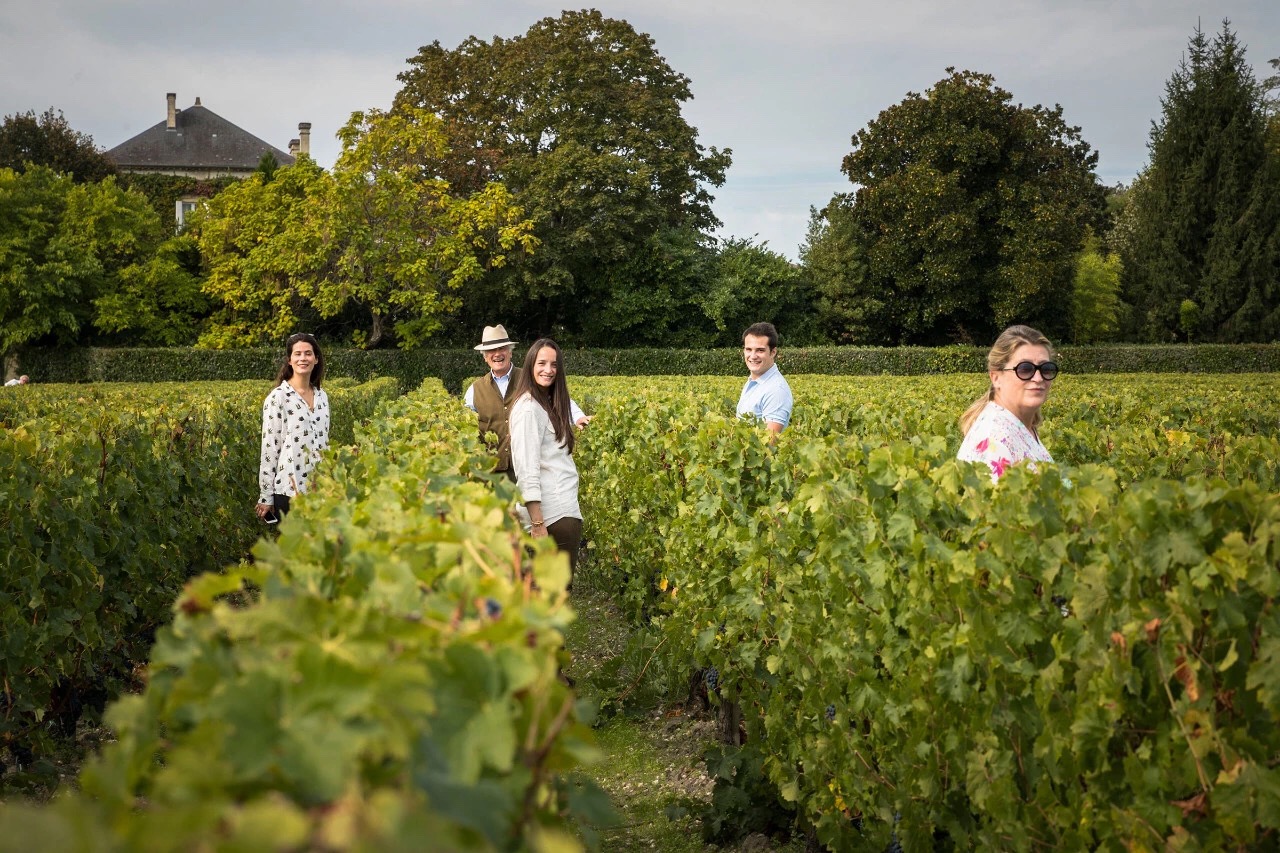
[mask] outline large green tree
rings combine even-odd
[[[309,158],[302,158],[294,165],[280,170],[270,182],[257,173],[213,196],[194,212],[189,230],[197,242],[208,273],[203,288],[219,305],[199,340],[201,346],[228,348],[281,340],[318,316],[310,306],[305,288],[314,281],[328,249],[310,223],[328,188],[329,175]]]
[[[89,135],[74,130],[60,112],[51,107],[38,116],[32,111],[6,116],[0,124],[0,168],[6,167],[22,173],[29,164],[48,167],[54,171],[73,175],[78,182],[95,182],[117,173],[115,165],[98,149]]]
[[[1121,262],[1118,253],[1106,251],[1099,240],[1090,233],[1086,238],[1084,245],[1077,258],[1073,293],[1070,305],[1072,341],[1078,344],[1094,343],[1114,339],[1119,330],[1122,307],[1120,299],[1121,277]]]
[[[204,292],[200,253],[194,239],[186,234],[169,238],[136,262],[121,269],[114,285],[94,300],[94,326],[102,343],[147,346],[191,346],[196,342],[216,302]],[[163,221],[166,228],[170,218],[166,216]]]
[[[716,332],[703,342],[728,347],[740,345],[742,332],[754,322],[763,320],[773,322],[790,346],[824,343],[824,337],[816,325],[812,284],[801,267],[764,244],[745,238],[732,238],[720,242],[698,303]]]
[[[471,37],[452,50],[435,42],[420,49],[400,78],[403,84],[394,104],[398,111],[414,106],[439,115],[445,122],[454,156],[438,165],[439,175],[459,187],[474,188],[492,179],[502,180],[533,220],[541,249],[526,261],[488,275],[467,289],[462,320],[467,327],[499,318],[528,334],[555,329],[588,342],[616,342],[610,328],[584,327],[583,317],[614,312],[609,304],[623,267],[655,277],[632,284],[675,293],[680,285],[663,282],[661,264],[635,264],[636,255],[660,255],[672,242],[672,229],[701,233],[717,225],[708,188],[721,185],[731,152],[704,148],[681,108],[692,97],[689,79],[671,68],[647,35],[635,31],[630,24],[588,9],[541,20],[521,36],[484,41]],[[636,295],[625,291],[618,310]],[[688,245],[688,236],[673,241]]]
[[[858,188],[850,215],[866,254],[867,273],[847,298],[861,307],[860,323],[884,343],[986,342],[1010,322],[1033,322],[1052,334],[1065,336],[1075,259],[1087,227],[1100,224],[1106,206],[1094,171],[1097,155],[1075,128],[1064,123],[1061,107],[1022,107],[988,75],[948,69],[948,75],[922,95],[913,93],[883,112],[853,137],[853,151],[843,159],[843,170]]]
[[[805,274],[816,296],[815,306],[819,328],[836,343],[854,344],[874,343],[884,340],[877,322],[884,308],[880,295],[867,286],[868,267],[865,248],[852,213],[853,193],[837,193],[822,210],[811,207],[807,237],[800,254]]]
[[[138,274],[138,266],[147,264],[163,234],[158,218],[142,195],[121,190],[112,177],[98,183],[76,184],[71,177],[44,166],[31,166],[22,174],[0,167],[0,349],[8,356],[24,345],[45,340],[74,343],[89,335],[95,322],[95,302],[119,291],[124,278]]]
[[[591,340],[625,346],[707,346],[710,326],[697,303],[715,262],[714,241],[687,227],[660,228],[619,263],[610,264],[603,272],[598,289],[579,300],[574,317],[579,333],[557,324],[556,305],[549,301],[529,306],[535,310],[541,306],[543,314],[535,313],[532,322],[515,328],[548,334],[558,339]]]
[[[405,109],[393,114],[356,112],[340,134],[344,148],[331,174],[306,158],[269,176],[262,171],[214,196],[197,214],[193,228],[210,274],[204,287],[221,305],[200,343],[213,347],[237,346],[281,339],[302,325],[341,317],[359,324],[352,338],[370,348],[392,339],[403,348],[418,344],[439,330],[442,317],[458,308],[458,289],[484,272],[536,247],[531,224],[500,183],[486,183],[467,193],[455,192],[438,174],[437,164],[450,154],[440,118],[421,110]]]
[[[1123,260],[1126,301],[1133,307],[1129,334],[1151,342],[1183,338],[1224,342],[1270,340],[1280,335],[1280,158],[1267,150],[1267,116],[1262,89],[1245,60],[1245,51],[1226,21],[1212,41],[1198,28],[1189,42],[1187,53],[1166,85],[1162,115],[1149,136],[1150,162],[1133,194],[1133,231]],[[1196,316],[1196,329],[1184,328],[1189,316]],[[1189,300],[1198,311],[1183,312],[1182,305]]]
[[[463,285],[535,249],[532,225],[504,186],[496,182],[456,191],[428,165],[443,161],[450,152],[441,119],[425,110],[409,107],[394,113],[356,113],[341,132],[343,151],[335,165],[330,192],[319,218],[320,228],[332,249],[311,301],[326,318],[353,306],[371,317],[367,346],[377,346],[390,324],[401,347],[415,346],[441,329],[442,318],[460,308],[459,290]]]

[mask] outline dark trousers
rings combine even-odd
[[[548,533],[555,542],[559,550],[566,553],[569,558],[570,575],[571,579],[578,558],[582,535],[583,524],[581,519],[565,516],[547,527]]]
[[[277,516],[282,518],[289,512],[291,499],[288,495],[274,494],[274,505]]]

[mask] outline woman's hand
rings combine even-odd
[[[268,513],[274,512],[274,505],[259,502],[256,504],[255,509],[256,514],[259,519],[265,519]]]
[[[530,534],[533,538],[542,538],[549,535],[546,525],[541,522],[534,522],[531,527]]]

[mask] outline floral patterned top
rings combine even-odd
[[[273,505],[275,493],[293,497],[305,491],[308,477],[318,461],[320,453],[328,446],[330,411],[326,393],[317,387],[314,392],[314,407],[309,407],[298,392],[285,380],[266,397],[263,406],[263,424],[259,479],[259,503]]]
[[[993,482],[997,480],[1009,466],[1026,460],[1048,462],[1053,462],[1051,455],[1034,433],[1013,414],[993,401],[988,402],[966,435],[957,456],[962,461],[986,462],[991,468]]]

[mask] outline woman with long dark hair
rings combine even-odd
[[[519,376],[509,420],[512,465],[531,523],[530,533],[536,538],[551,535],[560,550],[568,554],[571,572],[576,562],[582,535],[582,516],[578,501],[578,473],[572,457],[575,437],[561,349],[552,339],[544,338],[535,342],[526,354]]]
[[[324,360],[319,344],[311,334],[294,334],[286,341],[285,360],[276,377],[275,385],[264,401],[262,443],[259,478],[260,493],[256,507],[257,516],[272,524],[289,511],[291,498],[306,490],[309,475],[328,445],[330,411],[326,393],[321,388],[324,372]]]

